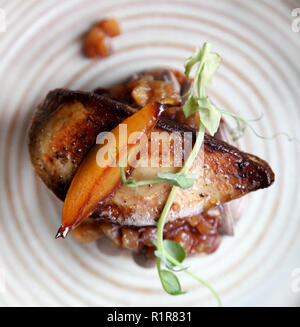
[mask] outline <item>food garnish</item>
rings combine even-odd
[[[176,194],[178,186],[185,189],[192,187],[197,177],[187,174],[192,165],[200,149],[204,139],[205,129],[213,136],[218,129],[220,123],[221,115],[220,111],[214,106],[210,102],[208,98],[205,94],[205,90],[218,66],[221,60],[218,54],[210,52],[210,45],[206,42],[202,49],[197,48],[193,56],[186,60],[185,65],[185,75],[188,81],[192,69],[197,66],[194,80],[191,88],[189,92],[189,96],[183,107],[184,115],[188,117],[196,112],[199,112],[199,131],[193,149],[181,170],[177,173],[159,173],[157,179],[136,182],[133,178],[126,179],[124,168],[120,167],[123,183],[130,187],[137,187],[142,185],[151,184],[163,181],[167,181],[173,185],[157,225],[157,240],[155,243],[156,249],[155,254],[157,258],[157,269],[163,287],[166,292],[172,295],[184,294],[175,272],[183,271],[210,289],[215,296],[220,306],[221,304],[220,297],[212,287],[185,267],[182,263],[186,256],[184,248],[179,244],[173,241],[163,239],[163,231],[166,220]],[[161,269],[161,262],[164,263],[167,269]]]
[[[87,156],[81,164],[73,179],[64,202],[62,214],[62,224],[58,232],[57,237],[61,236],[65,237],[70,230],[79,224],[93,212],[98,203],[102,201],[112,193],[121,182],[121,172],[117,165],[115,167],[113,157],[101,163],[97,157],[98,152],[104,145],[100,144],[94,146],[90,151]],[[128,136],[133,135],[136,137],[130,140],[130,145],[128,139],[123,138],[118,125],[111,132],[119,146],[117,154],[114,147],[106,151],[116,154],[115,159],[122,163],[130,152],[143,135],[148,135],[156,124],[164,106],[157,104],[149,104],[122,122],[128,126],[127,127]],[[131,164],[129,154],[127,165]],[[112,146],[109,142],[108,147]]]
[[[197,66],[194,80],[191,88],[189,92],[189,96],[183,107],[184,115],[188,117],[198,111],[199,113],[199,131],[193,149],[183,167],[177,174],[184,179],[193,163],[201,147],[203,141],[206,128],[212,136],[216,133],[220,122],[221,116],[220,112],[213,106],[205,95],[205,88],[210,83],[212,75],[216,70],[220,62],[220,56],[210,52],[210,45],[205,43],[202,49],[196,49],[195,53],[185,63],[185,75],[188,80],[193,67]],[[173,241],[163,240],[163,233],[164,225],[177,191],[178,186],[174,185],[172,188],[164,208],[159,219],[157,226],[157,237],[155,254],[157,258],[157,269],[163,287],[166,292],[172,295],[176,295],[183,294],[180,282],[175,274],[175,267],[183,271],[207,287],[215,296],[219,305],[221,305],[221,301],[219,296],[215,290],[208,284],[185,267],[183,264],[185,257],[185,251],[181,245]],[[161,261],[165,264],[166,269],[161,269]]]

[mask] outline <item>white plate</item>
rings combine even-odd
[[[0,178],[0,305],[40,305],[44,306],[101,305],[181,306],[185,305],[206,306],[215,305],[215,300],[207,290],[184,274],[180,276],[185,289],[190,290],[186,295],[173,297],[163,293],[155,269],[145,270],[135,265],[129,256],[111,257],[101,253],[94,244],[79,245],[71,236],[66,240],[55,240],[54,235],[60,222],[61,205],[39,180],[32,169],[28,156],[26,135],[32,113],[37,105],[51,89],[64,86],[74,89],[88,90],[121,80],[129,74],[145,68],[166,65],[182,69],[184,59],[190,55],[195,47],[208,40],[223,59],[222,66],[216,74],[209,91],[214,101],[219,105],[250,118],[265,114],[257,124],[258,131],[266,136],[278,131],[286,131],[299,138],[300,106],[300,41],[299,22],[292,15],[292,9],[300,7],[300,1],[263,1],[221,0],[217,1],[119,0],[26,1],[16,0],[0,0],[1,15],[6,12],[6,32],[0,32],[0,147],[1,155]],[[242,149],[260,156],[269,162],[276,175],[276,181],[273,186],[250,195],[248,209],[237,227],[235,237],[226,238],[216,253],[207,257],[190,259],[191,269],[211,283],[220,294],[224,304],[229,306],[244,305],[300,305],[300,268],[300,236],[299,144],[281,137],[265,142],[248,131],[241,143]],[[81,38],[92,22],[106,16],[115,16],[121,21],[123,34],[113,40],[114,55],[104,60],[91,61],[81,55]]]

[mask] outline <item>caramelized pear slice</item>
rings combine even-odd
[[[65,237],[71,229],[77,226],[90,215],[101,202],[113,194],[121,182],[121,172],[119,166],[114,163],[118,162],[122,163],[126,161],[128,154],[127,166],[131,164],[131,160],[136,157],[130,154],[137,146],[137,144],[143,135],[149,136],[150,132],[154,128],[163,109],[163,105],[151,103],[133,115],[123,121],[122,124],[127,125],[127,132],[125,138],[123,133],[120,133],[120,125],[113,129],[111,132],[116,142],[110,142],[105,145],[101,144],[95,145],[88,154],[81,164],[72,181],[65,200],[62,213],[62,224],[56,236],[57,237]],[[97,157],[98,151],[106,145],[105,153],[114,155],[108,155],[110,159],[104,160]],[[115,147],[116,143],[118,147],[117,154]]]

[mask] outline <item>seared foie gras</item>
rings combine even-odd
[[[123,120],[138,110],[111,100],[110,98],[92,93],[58,89],[49,93],[44,102],[36,112],[30,132],[30,140],[29,147],[32,162],[38,174],[46,184],[60,199],[64,199],[66,192],[75,173],[82,160],[96,140],[98,133],[111,130]],[[236,148],[206,134],[203,147],[203,161],[199,159],[194,162],[192,171],[198,175],[202,172],[202,177],[198,178],[193,188],[186,190],[180,189],[174,202],[169,217],[169,221],[195,215],[214,206],[219,203],[223,203],[272,184],[274,180],[274,174],[267,163],[255,156],[240,151]],[[155,225],[170,190],[170,186],[166,181],[150,186],[140,187],[138,194],[124,185],[120,186],[113,197],[101,204],[93,215],[102,217],[120,224],[140,226]],[[161,117],[157,125],[156,131],[177,132],[181,133],[188,132],[196,133],[194,129],[165,117]],[[162,168],[135,168],[132,173],[132,177],[139,179],[155,177]]]
[[[74,175],[82,160],[90,149],[95,143],[97,135],[102,131],[110,131],[128,116],[135,112],[129,107],[111,100],[107,97],[103,97],[95,94],[77,91],[71,91],[63,89],[57,89],[48,93],[45,100],[39,107],[34,116],[33,122],[29,134],[29,148],[31,160],[38,174],[46,185],[63,201],[67,191]]]
[[[242,196],[252,191],[269,186],[273,182],[274,178],[272,171],[266,163],[258,158],[242,152],[216,140],[211,140],[207,137],[204,147],[204,154],[200,151],[189,173],[196,175],[197,179],[193,187],[188,189],[179,188],[169,214],[167,221],[173,221],[177,219],[196,215],[215,206],[220,203],[224,203]],[[124,225],[146,226],[151,225],[155,225],[167,199],[171,186],[167,181],[155,184],[140,186],[137,193],[134,188],[129,188],[123,184],[119,187],[113,197],[101,203],[94,215],[99,216]],[[178,168],[172,167],[168,168],[164,167],[136,167],[130,175],[137,181],[155,179],[160,171],[177,172]]]
[[[186,254],[213,253],[218,247],[223,235],[233,235],[233,227],[237,219],[229,202],[238,199],[248,193],[270,186],[274,181],[274,174],[268,163],[258,157],[241,151],[223,140],[228,133],[222,117],[227,115],[236,120],[237,126],[230,135],[242,134],[248,125],[248,121],[230,112],[219,108],[213,104],[206,92],[211,80],[221,61],[221,57],[216,53],[212,53],[210,44],[205,42],[202,48],[196,48],[195,53],[184,62],[184,74],[172,69],[156,69],[132,76],[126,81],[109,89],[99,88],[91,92],[86,92],[58,89],[49,93],[35,115],[29,134],[29,150],[32,162],[38,174],[46,184],[60,199],[64,200],[61,224],[55,238],[66,237],[70,232],[80,242],[89,242],[105,235],[119,247],[131,250],[135,261],[145,266],[150,266],[154,258],[163,289],[170,295],[185,294],[175,273],[182,270],[209,289],[221,306],[221,298],[213,287],[198,277],[183,264]],[[190,76],[195,71],[194,79]]]

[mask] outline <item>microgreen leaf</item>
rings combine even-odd
[[[175,173],[162,172],[157,175],[161,180],[169,181],[168,182],[183,189],[187,189],[192,187],[194,184],[196,177],[195,175],[189,174],[190,175],[185,174]]]
[[[163,239],[164,249],[164,253],[166,253],[179,263],[183,262],[186,256],[185,250],[184,249],[180,244],[176,242],[171,240],[165,239],[164,241]],[[188,269],[188,267],[184,267],[177,269],[173,268],[177,266],[165,257],[167,256],[157,250],[154,253],[156,257],[161,259],[169,270],[176,272],[182,271]],[[153,240],[153,244],[157,247],[157,242]]]
[[[202,50],[200,48],[196,48],[196,49],[192,56],[187,59],[184,64],[185,70],[185,75],[186,79],[189,79],[189,76],[192,69],[195,64],[200,61],[203,54]]]
[[[209,85],[211,82],[212,77],[215,72],[218,68],[221,61],[221,57],[218,54],[209,52],[211,53],[208,53],[205,59],[205,63],[202,71],[201,78],[202,82],[204,83],[205,87]]]
[[[166,259],[165,255],[161,252],[157,250],[155,251],[154,252],[155,256],[160,259],[161,259],[161,260],[166,266],[169,270],[173,270],[174,265],[168,260]]]
[[[186,293],[181,290],[181,286],[179,281],[175,274],[173,272],[163,269],[159,272],[160,279],[163,287],[166,292],[171,295],[180,295]]]
[[[184,248],[178,243],[174,241],[166,239],[165,241],[164,239],[164,247],[167,252],[180,263],[183,262],[186,256],[186,254]]]
[[[205,95],[205,89],[210,84],[212,76],[220,64],[221,58],[218,54],[210,52],[210,44],[205,43],[201,50],[197,49],[192,57],[189,58],[185,63],[185,75],[189,76],[192,69],[195,65],[198,65],[194,81],[190,91],[190,95],[183,107],[183,110],[186,118],[198,111],[200,115],[200,120],[211,135],[215,134],[219,126],[221,115],[215,106],[210,103],[209,99]]]
[[[216,131],[219,125],[221,116],[217,109],[213,106],[205,96],[205,88],[210,82],[213,74],[217,68],[220,62],[220,57],[216,54],[210,53],[210,45],[205,43],[201,49],[197,48],[192,56],[185,61],[185,75],[188,80],[193,67],[197,66],[194,80],[189,91],[189,96],[183,108],[185,116],[188,117],[199,110],[199,132],[189,157],[180,171],[176,174],[167,173],[163,174],[158,174],[158,177],[167,180],[174,185],[172,188],[157,224],[157,238],[155,255],[157,256],[157,267],[164,289],[170,294],[181,294],[181,286],[175,274],[169,271],[159,268],[162,260],[168,269],[172,270],[177,267],[210,289],[217,299],[219,304],[221,304],[219,296],[211,286],[187,269],[182,263],[185,257],[185,253],[181,246],[175,242],[166,242],[163,237],[164,226],[177,192],[178,187],[191,187],[195,180],[189,176],[187,174],[197,156],[204,138],[205,128],[213,135]]]
[[[200,116],[200,119],[202,123],[208,131],[212,136],[215,134],[218,129],[220,123],[221,115],[221,114],[214,105],[211,104],[208,98],[209,97],[206,97],[198,99],[198,108]]]
[[[192,96],[190,96],[185,103],[183,107],[183,111],[186,118],[187,118],[196,112],[197,112],[198,108],[198,102],[196,97]]]

